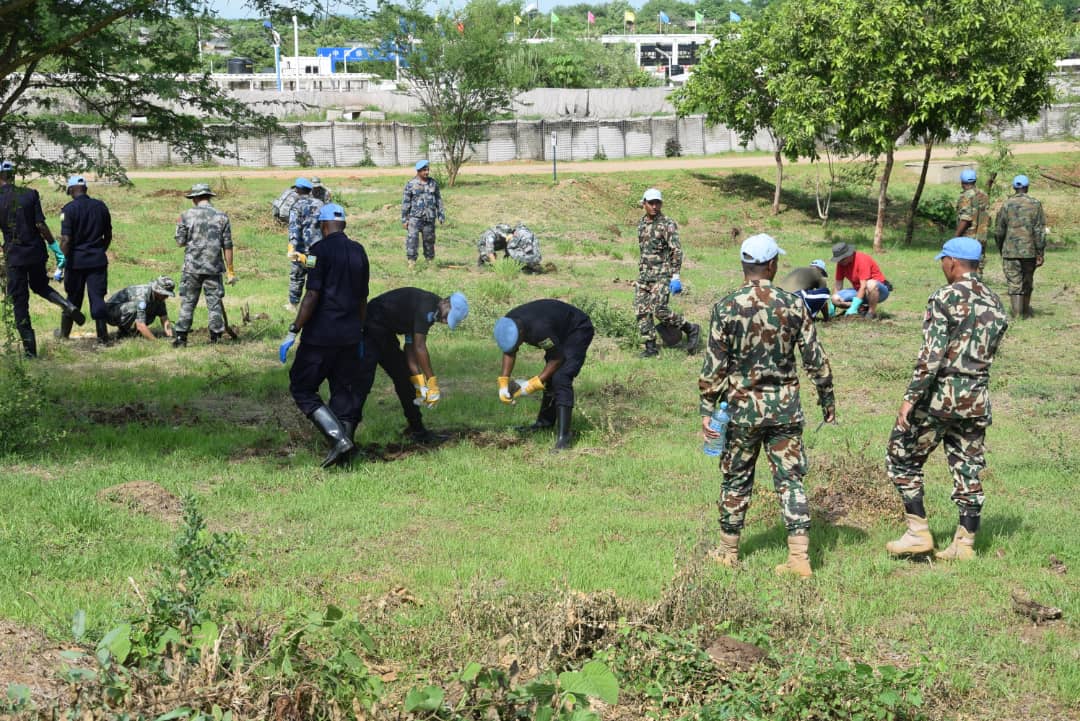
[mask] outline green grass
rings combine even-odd
[[[449,223],[439,229],[437,265],[407,271],[398,212],[402,178],[334,178],[330,185],[349,213],[349,234],[365,244],[372,263],[373,293],[412,284],[443,294],[462,289],[474,310],[457,333],[438,326],[429,342],[444,398],[425,423],[455,437],[439,448],[336,473],[317,469],[323,443],[287,396],[287,372],[275,357],[289,320],[284,232],[268,216],[281,181],[206,175],[233,224],[239,284],[226,292],[230,320],[239,325],[242,308],[269,316],[242,327],[240,341],[210,348],[201,304],[188,350],[133,339],[100,351],[88,336],[60,345],[50,339],[57,314],[36,296],[32,308],[55,425],[67,432],[58,444],[0,460],[0,616],[65,638],[72,611],[85,607],[93,629],[107,629],[135,600],[128,578],[144,584],[170,547],[174,526],[98,498],[101,490],[128,481],[153,481],[174,494],[195,493],[212,528],[239,531],[245,542],[238,573],[220,593],[237,600],[242,617],[269,617],[336,604],[363,610],[400,585],[425,602],[378,616],[376,634],[392,663],[435,675],[472,654],[492,653],[497,638],[466,633],[450,619],[476,595],[493,600],[610,590],[628,604],[647,605],[672,592],[675,573],[714,532],[719,471],[701,454],[696,382],[701,360],[667,350],[657,362],[641,361],[626,339],[636,267],[636,201],[646,186],[663,188],[666,211],[679,222],[687,259],[681,276],[687,290],[673,306],[704,325],[712,303],[740,284],[736,239],[767,229],[787,250],[781,270],[825,256],[836,239],[869,246],[876,199],[855,192],[837,196],[827,227],[815,220],[810,167],[789,167],[782,214],[770,216],[772,169],[565,175],[557,187],[541,176],[463,177],[444,193]],[[887,559],[882,545],[899,532],[899,503],[884,486],[884,446],[917,351],[924,300],[943,280],[932,255],[950,233],[921,222],[913,246],[899,244],[914,175],[899,169],[880,266],[897,287],[877,323],[840,322],[820,326],[836,379],[840,425],[812,432],[820,416],[807,398],[811,492],[828,487],[842,471],[863,479],[867,495],[849,498],[856,511],[829,523],[816,508],[811,550],[815,579],[800,587],[771,573],[787,553],[765,462],[744,538],[745,569],[734,575],[706,567],[703,584],[730,588],[743,605],[707,620],[749,638],[766,636],[780,653],[798,653],[808,638],[872,663],[917,664],[924,657],[946,668],[934,717],[1067,717],[1080,706],[1080,534],[1076,533],[1080,387],[1074,346],[1080,315],[1073,270],[1080,259],[1076,194],[1035,184],[1031,193],[1044,202],[1055,239],[1036,278],[1034,321],[1012,325],[994,366],[986,509],[975,562],[961,566],[914,564]],[[534,401],[503,408],[495,396],[500,354],[489,337],[493,320],[517,303],[547,296],[588,299],[605,319],[578,383],[575,450],[553,457],[550,434],[522,440],[511,428],[532,420]],[[196,180],[140,180],[132,190],[92,184],[90,193],[108,202],[116,225],[109,289],[179,272],[183,253],[172,242],[175,218],[188,205],[180,190]],[[532,277],[476,266],[475,238],[490,224],[523,220],[534,230],[556,272]],[[380,375],[365,409],[363,444],[398,444],[404,419],[385,375]],[[941,545],[953,534],[955,515],[946,466],[939,450],[928,465],[930,527]],[[1064,610],[1064,620],[1037,630],[1010,610],[1013,589]],[[1080,154],[1021,157],[1027,165],[1072,169]],[[41,184],[46,213],[54,232],[64,197]],[[515,373],[538,372],[542,354],[525,350]],[[1001,293],[1004,279],[996,254],[989,259],[987,279]],[[1071,566],[1063,577],[1047,569],[1050,553]]]

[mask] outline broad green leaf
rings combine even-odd
[[[86,621],[86,612],[82,609],[77,609],[73,615],[72,622],[72,632],[73,636],[76,641],[81,641],[85,635]]]
[[[599,698],[609,704],[617,704],[618,694],[618,683],[611,671],[602,663],[598,661],[590,661],[578,672],[564,672],[559,675],[559,684],[562,691],[588,697]]]
[[[102,639],[97,647],[99,651],[106,650],[117,663],[122,664],[125,662],[131,649],[130,635],[131,627],[129,624],[121,624],[108,632]]]
[[[216,623],[208,621],[200,625],[196,626],[192,629],[192,646],[200,650],[210,650],[219,637],[219,629]]]
[[[482,666],[478,663],[474,662],[470,662],[462,671],[459,677],[460,680],[467,683],[476,680],[482,669]]]
[[[433,712],[441,708],[445,696],[445,692],[441,688],[432,686],[427,686],[421,689],[412,689],[407,694],[405,702],[405,710],[408,712],[422,711]]]
[[[179,630],[174,627],[168,629],[160,635],[154,649],[155,653],[160,654],[165,653],[169,644],[177,646],[183,646],[183,640]]]
[[[192,710],[186,707],[180,707],[156,717],[153,721],[171,721],[175,719],[186,719],[192,714]]]

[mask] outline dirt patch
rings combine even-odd
[[[706,648],[706,652],[715,663],[723,670],[739,671],[748,669],[765,659],[768,655],[765,651],[754,645],[726,636],[721,636],[714,641]]]
[[[151,193],[147,194],[147,197],[151,197],[155,198],[162,197],[185,197],[188,191],[180,189],[160,189]]]
[[[133,481],[103,489],[97,495],[99,500],[124,507],[136,512],[150,516],[174,525],[178,524],[182,516],[182,503],[180,499],[157,484],[149,481]]]
[[[865,529],[884,519],[898,520],[902,518],[902,506],[893,485],[889,480],[880,459],[868,456],[868,446],[855,450],[849,448],[842,452],[816,458],[813,474],[818,480],[812,486],[809,496],[811,512],[827,523],[833,524],[842,519],[856,527]]]
[[[65,666],[79,665],[63,659],[60,654],[64,649],[55,645],[41,632],[21,626],[10,621],[0,620],[0,690],[6,693],[9,685],[26,687],[30,693],[30,701],[36,708],[49,708],[68,692],[69,685],[60,679],[59,674]]]
[[[469,428],[459,428],[433,432],[433,439],[426,443],[419,443],[406,440],[382,444],[361,444],[359,448],[365,460],[372,462],[391,462],[405,459],[417,455],[428,453],[443,445],[469,442],[481,448],[492,448],[503,450],[524,443],[525,438],[521,436]]]

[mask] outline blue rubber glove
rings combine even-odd
[[[857,315],[860,307],[863,303],[863,299],[857,297],[852,300],[850,307],[847,310],[844,315],[847,316],[853,315]]]
[[[670,292],[674,294],[678,294],[682,292],[683,287],[680,279],[678,275],[672,276],[669,286]]]
[[[62,267],[58,267],[54,273],[52,277],[55,282],[59,282],[63,280],[64,276],[64,270]]]
[[[287,355],[289,350],[295,342],[296,338],[296,333],[292,332],[289,332],[279,347],[279,359],[282,364],[286,364]]]

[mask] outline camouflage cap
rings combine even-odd
[[[209,185],[205,183],[199,183],[193,185],[185,197],[189,198],[208,197],[216,196],[216,194],[212,192]]]
[[[169,276],[159,276],[150,283],[151,292],[161,295],[171,297],[175,295],[175,282]]]
[[[322,187],[321,179],[317,176],[313,176],[309,179],[313,187]]]

